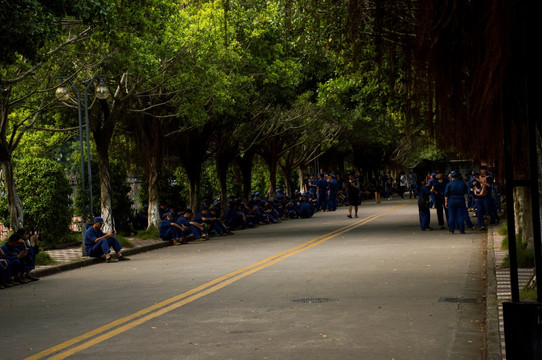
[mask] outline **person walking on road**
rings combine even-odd
[[[348,199],[349,206],[348,213],[347,217],[352,218],[352,207],[354,207],[355,215],[356,219],[358,217],[359,195],[360,187],[359,183],[358,178],[354,177],[355,174],[349,173],[349,178],[346,183],[346,187]]]

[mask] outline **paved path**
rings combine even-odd
[[[506,360],[506,355],[504,329],[503,307],[501,303],[511,301],[511,292],[510,273],[509,269],[501,269],[500,265],[508,254],[508,250],[501,249],[501,245],[504,238],[505,237],[498,234],[499,226],[489,227],[489,240],[493,242],[493,254],[495,258],[495,268],[494,270],[496,278],[496,287],[488,290],[496,293],[496,299],[498,307],[498,320],[500,344],[501,356],[495,355],[494,360],[499,359]],[[518,269],[518,278],[520,290],[526,285],[534,274],[534,269],[530,268]]]
[[[0,292],[0,344],[2,359],[47,358],[54,355],[58,358],[94,359],[98,358],[139,359],[452,359],[483,359],[485,306],[485,238],[479,232],[451,236],[445,231],[420,232],[417,222],[417,209],[414,201],[391,201],[378,205],[362,205],[359,219],[347,219],[344,207],[333,213],[320,213],[308,220],[294,220],[237,232],[234,236],[219,238],[133,255],[130,262],[94,265],[43,277],[41,281]]]

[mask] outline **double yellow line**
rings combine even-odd
[[[64,359],[79,352],[98,344],[146,322],[176,309],[182,306],[223,288],[237,281],[286,259],[316,246],[337,236],[347,232],[405,206],[399,205],[360,220],[342,228],[316,238],[297,246],[215,279],[190,290],[112,322],[26,358],[26,360],[32,360],[41,359],[53,354],[49,359]]]

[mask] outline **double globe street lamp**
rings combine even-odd
[[[88,94],[90,88],[95,85],[96,81],[99,80],[99,84],[95,86],[94,96],[98,99],[103,100],[109,98],[109,90],[104,81],[106,75],[94,75],[85,86],[83,96],[83,106],[82,105],[81,92],[77,86],[70,77],[64,76],[57,77],[63,81],[57,88],[55,92],[56,97],[59,101],[64,102],[68,101],[71,97],[68,85],[72,88],[76,95],[78,111],[80,150],[82,195],[82,222],[81,226],[82,234],[82,248],[83,256],[87,256],[85,248],[84,240],[87,224],[92,218],[94,213],[93,204],[92,176],[90,154],[90,142]],[[85,198],[86,198],[85,171],[85,166],[84,145],[86,142],[87,155],[86,159],[87,165],[89,200],[89,213],[87,218]],[[85,119],[85,137],[83,134],[82,107],[84,107]]]

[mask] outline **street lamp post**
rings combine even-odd
[[[94,212],[93,205],[92,177],[90,155],[90,140],[88,102],[88,91],[97,78],[101,81],[95,90],[95,96],[99,99],[106,99],[109,95],[108,89],[103,80],[106,77],[103,75],[94,75],[85,88],[84,95],[85,124],[86,130],[87,165],[89,194],[89,213],[87,218],[85,195],[85,169],[84,144],[82,124],[82,102],[80,90],[76,85],[69,77],[64,76],[58,77],[63,81],[56,90],[55,94],[58,100],[64,102],[70,98],[69,90],[65,85],[67,82],[75,92],[77,97],[79,130],[81,169],[82,197],[82,252],[83,256],[87,256],[84,241],[85,234],[87,227],[87,222],[91,220]]]

